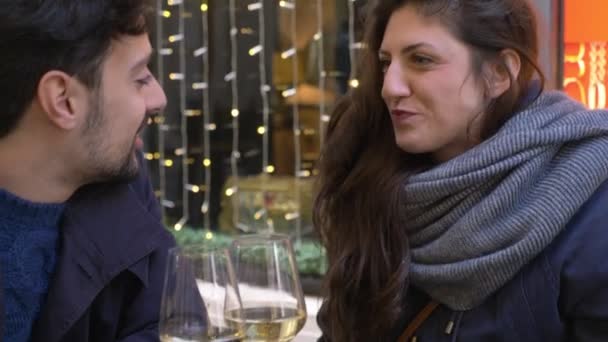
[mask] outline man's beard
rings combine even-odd
[[[122,182],[134,180],[137,176],[139,172],[139,161],[135,154],[136,153],[135,142],[136,136],[133,137],[133,141],[127,151],[118,151],[125,153],[119,158],[113,158],[109,150],[107,141],[108,137],[104,131],[105,123],[105,117],[100,100],[93,100],[92,107],[92,111],[88,117],[86,126],[83,134],[86,146],[90,154],[87,160],[88,165],[84,165],[85,173],[89,175],[86,183],[111,182]]]

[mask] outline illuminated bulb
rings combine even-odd
[[[266,172],[269,173],[273,173],[275,171],[275,167],[272,165],[268,165],[266,168]]]
[[[165,167],[172,167],[173,165],[173,161],[169,159],[165,160],[164,163]]]
[[[257,54],[262,50],[262,46],[260,45],[259,45],[252,47],[249,51],[249,55],[251,56],[255,56]]]
[[[160,154],[159,152],[155,152],[154,155],[154,159],[158,160],[159,158],[160,160]]]
[[[250,4],[247,6],[249,11],[253,11],[258,10],[262,8],[262,3],[260,2],[256,2],[258,3],[254,3]]]
[[[191,191],[194,193],[198,193],[200,191],[200,187],[195,185],[193,187],[192,185]]]
[[[173,73],[169,74],[169,79],[172,80],[183,80],[184,78],[183,74],[176,73]]]
[[[168,39],[170,43],[175,43],[173,42],[179,41],[183,39],[183,35],[181,34],[175,34],[177,35],[172,35],[168,37]]]
[[[292,56],[296,53],[296,49],[295,48],[291,48],[281,53],[281,57],[282,59],[286,59]]]
[[[281,93],[284,98],[286,98],[292,96],[296,94],[296,89],[294,88],[292,88],[290,89],[285,90]]]
[[[180,231],[183,227],[184,226],[180,223],[176,223],[174,226],[175,231]]]
[[[168,18],[172,17],[171,16],[171,12],[167,10],[166,10],[162,12],[163,17]]]
[[[152,153],[146,153],[145,155],[145,159],[149,160],[153,160],[154,158],[154,154]]]
[[[211,165],[211,160],[207,158],[203,160],[203,165],[206,167],[210,167]]]
[[[288,221],[293,220],[299,217],[299,215],[296,211],[295,213],[289,213],[285,214],[284,218]]]
[[[351,81],[350,79],[349,85],[353,88],[358,88],[359,84],[359,81],[356,79],[352,79]]]
[[[207,52],[207,48],[205,47],[201,47],[193,52],[194,57],[199,57],[206,53]]]
[[[185,111],[185,115],[191,117],[196,116],[198,116],[202,115],[202,111],[200,110],[194,109],[190,109]]]
[[[231,116],[235,118],[239,116],[239,110],[237,109],[232,109],[231,114]]]
[[[280,7],[287,9],[294,9],[295,7],[293,3],[288,1],[282,0],[279,3]]]
[[[235,190],[232,188],[227,188],[225,192],[226,196],[230,197],[231,196],[235,193]]]
[[[206,4],[202,4],[200,8],[202,12],[207,12],[208,10],[208,5]]]
[[[213,233],[209,232],[208,231],[205,235],[205,237],[208,241],[209,240],[213,239]]]
[[[263,135],[267,132],[266,131],[265,127],[261,126],[259,128],[258,126],[257,132],[258,134]]]
[[[267,211],[263,208],[255,212],[254,217],[255,220],[257,220],[261,219],[264,214]]]
[[[199,90],[206,89],[208,88],[208,84],[205,82],[197,82],[192,84],[192,88],[195,90]]]

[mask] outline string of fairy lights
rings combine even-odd
[[[240,113],[239,109],[238,74],[238,45],[237,40],[238,30],[236,22],[236,7],[235,0],[229,0],[229,14],[230,30],[229,28],[231,58],[230,59],[231,70],[224,78],[226,81],[231,83],[232,97],[232,107],[231,111],[232,121],[232,150],[230,158],[231,171],[232,175],[232,191],[228,193],[232,200],[232,213],[233,224],[238,228],[246,231],[247,227],[242,227],[239,217],[240,212],[239,207],[239,183],[238,162],[241,155],[239,149],[239,117]]]
[[[201,207],[201,211],[204,217],[204,229],[208,231],[211,229],[211,224],[209,211],[211,199],[211,182],[212,178],[211,159],[211,143],[210,132],[215,130],[216,126],[211,119],[209,88],[210,69],[208,48],[209,46],[209,26],[208,5],[205,3],[201,3],[201,16],[203,36],[203,46],[194,51],[194,57],[198,57],[202,56],[203,60],[203,79],[201,84],[195,88],[203,89],[203,130],[203,165],[205,170],[204,179],[204,200]]]
[[[285,215],[288,221],[294,220],[295,228],[296,243],[300,244],[301,230],[301,185],[300,178],[303,172],[302,167],[302,161],[301,138],[302,132],[300,124],[299,101],[292,101],[292,126],[294,142],[294,171],[295,211]],[[289,11],[290,21],[290,33],[292,46],[282,54],[288,56],[292,59],[292,76],[293,86],[284,92],[284,97],[297,96],[297,91],[299,82],[298,67],[298,56],[296,43],[297,41],[297,4],[295,0],[281,1],[280,4],[281,9]]]
[[[271,89],[267,79],[266,60],[266,39],[265,12],[264,0],[252,3],[247,6],[249,11],[258,13],[258,43],[248,51],[250,56],[258,56],[259,86],[259,90],[262,103],[262,125],[257,128],[257,133],[262,136],[262,165],[261,174],[272,174],[274,171],[274,166],[270,164],[269,136],[270,104],[269,93]],[[254,220],[263,220],[270,231],[274,231],[274,225],[272,220],[268,214],[268,206],[265,200],[260,208],[254,212]],[[268,181],[267,177],[261,177],[262,187],[262,191],[266,193],[268,186]]]
[[[299,87],[306,79],[299,71],[298,30],[297,0],[251,0],[245,5],[248,13],[257,14],[257,28],[243,27],[237,15],[246,15],[239,10],[243,3],[239,0],[216,3],[228,11],[229,62],[228,71],[223,77],[230,91],[228,124],[220,128],[231,130],[229,165],[229,185],[221,195],[230,199],[232,224],[241,231],[253,231],[247,222],[260,221],[272,232],[274,225],[266,199],[266,192],[276,170],[271,160],[273,109],[271,104],[272,80],[268,79],[269,47],[266,29],[266,15],[273,12],[264,7],[271,3],[289,19],[287,27],[281,27],[289,37],[288,47],[278,53],[281,59],[291,62],[292,76],[288,87],[280,89],[278,94],[288,105],[286,115],[291,115],[293,142],[293,204],[287,207],[284,218],[289,224],[298,243],[302,233],[302,180],[314,174],[303,161],[302,141],[304,132],[302,128]],[[212,161],[213,144],[211,134],[218,129],[212,114],[210,87],[211,58],[210,17],[212,3],[203,0],[196,5],[196,14],[192,10],[194,1],[174,0],[156,0],[158,11],[156,22],[156,70],[160,85],[175,90],[169,100],[174,102],[179,118],[167,112],[158,114],[149,124],[157,124],[157,150],[146,154],[146,159],[158,162],[158,196],[165,217],[170,209],[172,215],[181,212],[172,228],[180,231],[185,225],[195,226],[200,224],[207,231],[214,230],[211,223],[212,185],[212,163],[225,161]],[[264,192],[262,205],[253,212],[239,210],[244,200],[241,187],[243,175],[239,172],[242,151],[239,139],[244,130],[255,129],[260,138],[261,156],[259,191]],[[312,134],[318,134],[321,147],[329,117],[330,99],[326,97],[330,77],[337,72],[327,70],[324,52],[324,0],[307,3],[316,7],[316,30],[312,43],[316,48],[315,62],[310,64],[317,74],[318,102],[318,127],[313,129]],[[239,64],[239,53],[240,35],[257,32],[258,41],[248,51],[249,57],[258,59],[260,109],[254,111],[241,109],[239,94],[239,69],[247,66]],[[350,87],[358,87],[356,69],[356,50],[362,47],[355,39],[355,0],[346,0],[348,7],[348,26],[350,71],[348,82]],[[200,15],[201,31],[200,44],[187,51],[194,40],[187,36],[191,31],[186,29],[195,16]],[[191,136],[196,130],[188,121],[194,116],[202,116],[200,129],[202,149],[190,147]],[[202,222],[191,222],[192,197],[201,203]],[[242,126],[243,115],[260,115],[259,124],[252,127]],[[187,101],[188,93],[194,91],[198,98],[198,109]],[[181,158],[181,172],[177,175],[170,171]],[[179,134],[179,146],[173,149],[169,145]],[[168,193],[178,182],[181,196],[175,196],[175,191]],[[202,185],[192,180],[201,172]],[[202,164],[194,164],[196,155],[202,156]],[[193,62],[200,67],[200,75],[197,68],[187,69]],[[172,63],[166,59],[173,55]],[[251,213],[253,218],[243,217]],[[173,66],[178,70],[169,70]]]
[[[359,86],[359,82],[356,75],[357,75],[356,69],[357,65],[356,51],[363,47],[362,43],[356,41],[355,31],[356,19],[356,6],[355,4],[357,0],[347,0],[348,8],[348,30],[349,52],[350,71],[349,80],[349,85],[354,88],[356,88]]]
[[[323,33],[324,23],[324,19],[323,0],[317,0],[316,7],[317,5],[317,31],[315,34],[314,39],[317,43],[317,47],[318,55],[317,59],[318,73],[318,87],[320,92],[319,107],[319,146],[323,146],[325,134],[325,127],[330,118],[326,111],[326,101],[325,97],[327,73],[325,69],[324,50],[324,37]]]

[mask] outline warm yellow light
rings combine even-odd
[[[273,173],[275,171],[275,167],[272,165],[268,165],[266,168],[266,172],[269,173]]]
[[[230,197],[231,196],[235,193],[235,190],[232,188],[227,188],[225,192],[226,196]]]
[[[352,79],[351,81],[350,79],[349,85],[353,88],[358,88],[359,84],[359,81],[356,79]]]
[[[173,165],[173,161],[169,159],[165,160],[164,163],[165,167],[172,167]]]
[[[192,185],[191,191],[194,193],[198,193],[200,191],[200,187],[196,185],[194,185],[193,187]]]
[[[235,118],[239,116],[239,110],[237,109],[232,109],[231,113],[232,117],[234,117]]]
[[[162,13],[163,17],[168,18],[172,17],[171,16],[171,12],[167,10],[164,10]]]
[[[149,160],[153,160],[154,158],[154,154],[152,153],[146,153],[145,155],[145,159]]]
[[[296,49],[295,48],[291,48],[281,53],[281,57],[282,59],[286,59],[296,54]]]
[[[266,133],[266,128],[262,126],[260,126],[259,128],[258,126],[257,133],[261,135],[262,135]]]
[[[183,227],[184,226],[180,223],[176,223],[174,226],[175,231],[180,231]]]
[[[177,73],[170,73],[169,75],[169,79],[172,80],[182,80],[183,78],[183,74]]]
[[[185,115],[191,117],[198,116],[202,115],[202,111],[201,110],[193,109],[188,109],[185,111]]]
[[[262,46],[261,45],[257,45],[249,49],[249,52],[248,52],[250,56],[253,56],[257,54],[262,50]]]
[[[156,160],[160,159],[160,152],[155,152],[154,155],[154,159],[156,159]]]
[[[295,212],[293,213],[288,213],[284,215],[285,220],[290,221],[295,219],[299,217],[299,213]]]
[[[203,3],[200,8],[201,8],[201,11],[204,12],[208,11],[208,5],[204,3]]]
[[[211,165],[211,160],[207,158],[203,160],[203,165],[206,167],[210,167]]]
[[[281,95],[285,98],[292,96],[294,96],[297,92],[295,88],[289,88],[291,89],[287,89],[283,91],[282,91]]]
[[[209,232],[208,231],[205,235],[205,239],[209,240],[213,239],[213,233]]]

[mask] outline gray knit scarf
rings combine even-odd
[[[560,92],[546,92],[525,109],[517,113],[491,138],[462,154],[429,170],[410,177],[405,185],[405,210],[411,250],[411,282],[435,299],[455,310],[468,310],[478,305],[510,280],[527,263],[540,253],[560,232],[576,212],[608,176],[608,111],[586,109]]]

